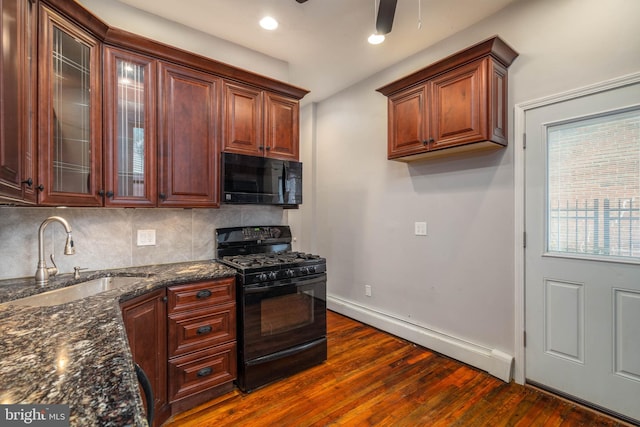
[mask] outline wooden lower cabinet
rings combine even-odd
[[[159,426],[170,417],[232,390],[237,373],[235,280],[231,277],[173,286],[148,293],[120,304],[134,362],[142,368],[150,380],[154,396],[154,426]]]
[[[169,372],[168,376],[169,392],[168,398],[171,406],[172,415],[177,414],[231,390],[237,373],[235,278],[228,278],[220,280],[206,281],[167,288],[169,305],[168,310],[168,344]]]
[[[231,303],[220,306],[215,306],[194,312],[175,313],[169,316],[169,357],[177,356],[223,343],[235,340],[235,326],[236,322],[235,303]]]
[[[154,396],[154,419],[153,426],[160,426],[170,415],[170,408],[167,397],[167,340],[166,289],[161,289],[140,296],[121,304],[124,323],[130,347],[134,361],[141,367],[149,379]],[[149,403],[145,401],[146,410],[149,411]],[[144,401],[144,394],[140,387],[141,395]]]
[[[235,341],[221,345],[208,348],[182,356],[176,357],[169,360],[169,397],[172,407],[172,413],[176,414],[232,389],[237,370],[236,343]]]

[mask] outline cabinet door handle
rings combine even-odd
[[[200,335],[207,334],[211,332],[212,330],[212,326],[208,325],[200,327],[197,330],[197,334]]]
[[[268,151],[270,151],[271,147],[269,146],[267,146],[266,149]]]
[[[111,198],[114,196],[114,192],[112,191],[107,191],[106,193],[106,197]]]
[[[142,368],[136,363],[134,363],[135,371],[139,382],[143,389],[143,390],[147,404],[147,420],[150,426],[152,424],[154,413],[154,396],[151,383],[148,377]]]
[[[264,146],[259,146],[259,148],[258,146],[259,150],[264,150]]]
[[[211,367],[206,367],[197,371],[197,375],[198,377],[202,377],[207,376],[212,374],[213,370]]]
[[[41,184],[37,186],[36,189],[40,191],[44,191],[45,188],[43,184]]]
[[[30,177],[26,180],[21,181],[21,184],[25,184],[29,187],[32,187],[33,183],[32,177],[31,179]]]
[[[196,298],[201,299],[207,298],[211,296],[212,294],[210,290],[201,290],[196,294]]]
[[[164,193],[159,193],[159,197],[161,200],[165,200],[166,198],[166,194]]]

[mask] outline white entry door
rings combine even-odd
[[[637,422],[640,418],[640,84],[633,84],[531,109],[525,112],[526,143],[525,156],[525,327],[526,331],[525,374],[527,382],[555,391]]]

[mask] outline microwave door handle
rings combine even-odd
[[[288,201],[285,200],[286,195],[286,191],[287,173],[287,163],[283,161],[282,166],[282,187],[281,192],[283,199],[284,204]]]

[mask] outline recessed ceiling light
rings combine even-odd
[[[260,26],[265,29],[268,30],[275,30],[278,26],[278,22],[273,18],[269,16],[266,16],[259,21]]]
[[[385,39],[385,35],[373,34],[369,36],[368,41],[371,44],[376,45],[382,43]]]

